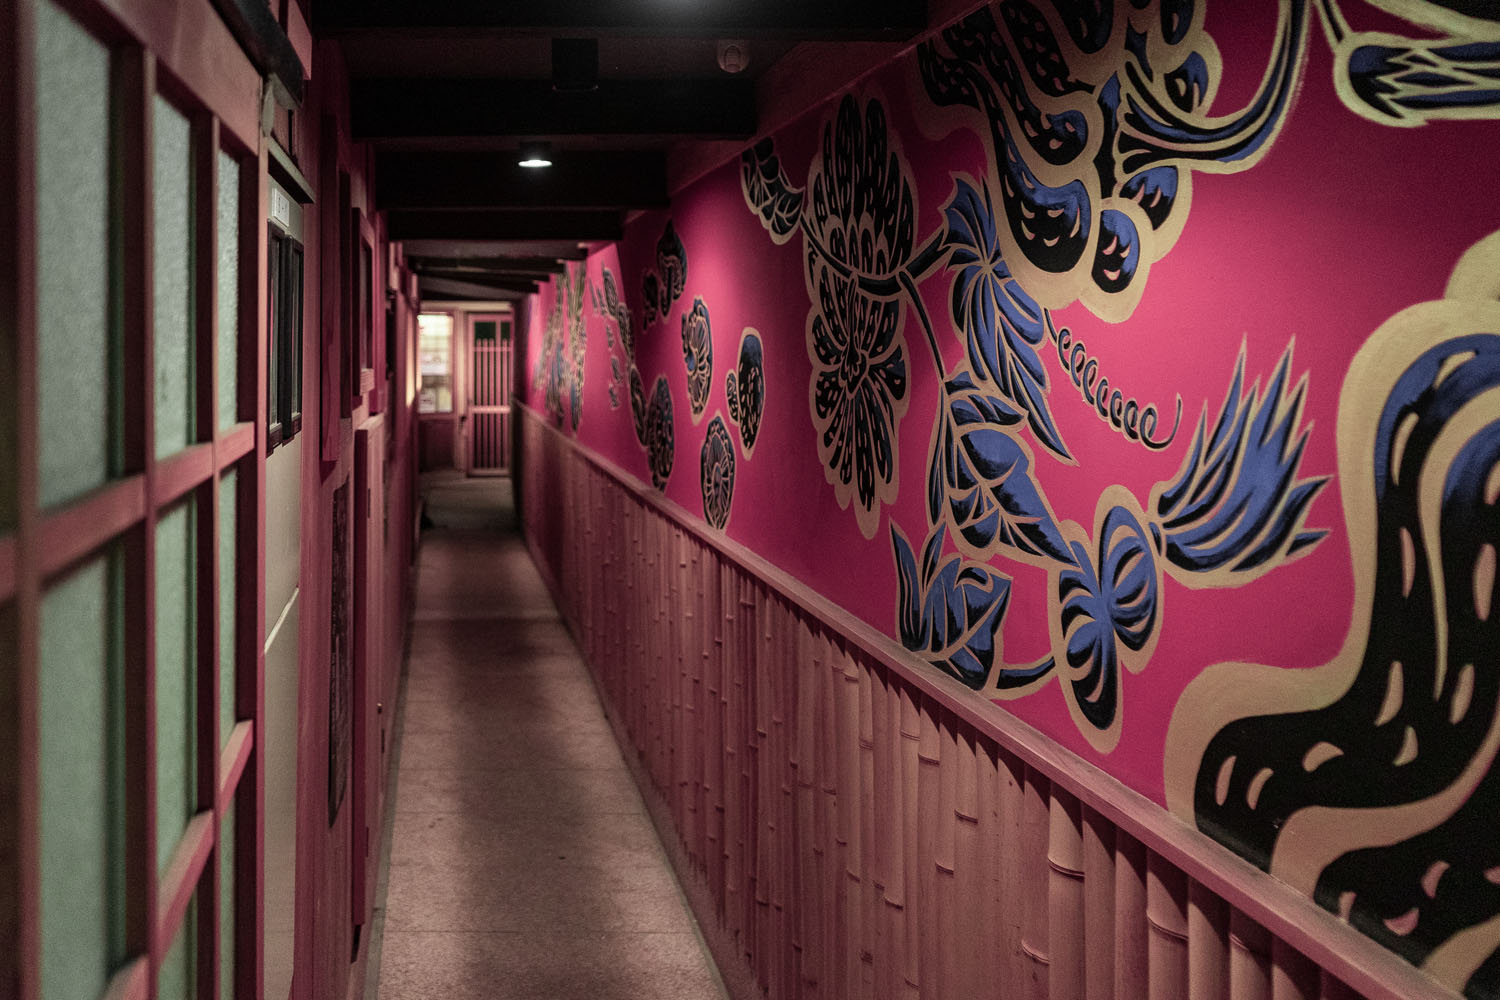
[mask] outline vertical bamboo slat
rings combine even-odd
[[[1230,947],[1229,956],[1229,993],[1231,1000],[1271,1000],[1271,936],[1257,923],[1235,909],[1230,915],[1229,936]]]
[[[1228,1000],[1228,909],[1221,898],[1195,881],[1189,883],[1188,908],[1188,995],[1191,1000]]]
[[[899,776],[892,776],[902,785],[902,860],[904,949],[903,976],[904,984],[903,995],[920,997],[922,936],[922,918],[918,842],[921,817],[919,810],[920,754],[921,726],[918,695],[904,684],[898,690]]]
[[[1054,784],[1050,788],[1048,846],[1047,854],[1048,901],[1049,995],[1055,1000],[1070,1000],[1085,996],[1085,961],[1084,942],[1080,931],[1085,925],[1085,874],[1081,808],[1076,798]]]
[[[1115,835],[1114,826],[1092,809],[1084,807],[1082,811],[1082,831],[1085,880],[1084,898],[1085,996],[1090,1000],[1112,1000],[1115,996],[1114,977],[1115,903],[1114,845]]]
[[[1115,857],[1115,995],[1120,1000],[1145,996],[1149,980],[1146,869],[1146,850],[1142,844],[1123,831],[1117,829]]]
[[[1022,842],[1021,833],[1023,827],[1025,767],[1014,755],[1001,750],[997,763],[997,825],[995,850],[1000,856],[999,940],[1002,963],[1002,982],[1017,985],[1016,989],[1024,995],[1018,986],[1031,976],[1032,965],[1030,958],[1025,954],[1023,941],[1025,860],[1022,852],[1014,847]]]
[[[1185,876],[1168,862],[1153,853],[1147,853],[1147,899],[1149,1000],[1176,1000],[1187,995],[1187,886]]]
[[[1023,865],[1021,889],[1023,910],[1022,949],[1030,963],[1021,995],[1029,1000],[1045,1000],[1050,996],[1049,973],[1050,954],[1048,905],[1049,887],[1048,867],[1043,860],[1047,857],[1050,822],[1049,796],[1050,786],[1048,779],[1031,768],[1026,768],[1023,789],[1020,840],[1022,857],[1029,860]]]
[[[1274,939],[1272,947],[1272,1000],[1318,1000],[1322,988],[1320,971],[1317,966],[1295,949],[1279,939]]]
[[[939,928],[936,857],[936,818],[939,811],[940,786],[939,771],[941,764],[937,709],[932,701],[924,698],[919,707],[918,758],[919,762],[917,854],[918,862],[918,911],[914,915],[923,929],[925,961],[919,965],[919,994],[923,997],[940,997],[941,959],[940,949],[943,945]]]

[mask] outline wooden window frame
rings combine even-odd
[[[15,234],[11,252],[0,258],[0,308],[15,317],[15,336],[0,348],[13,408],[0,422],[15,454],[14,525],[0,524],[0,614],[14,630],[16,669],[0,679],[0,702],[10,706],[0,722],[0,791],[17,805],[0,817],[0,880],[18,888],[0,900],[0,980],[14,985],[18,1000],[40,1000],[39,631],[41,605],[49,583],[115,544],[125,560],[125,941],[128,958],[111,979],[106,997],[144,1000],[196,894],[199,908],[194,948],[197,996],[219,996],[220,866],[215,860],[224,811],[235,802],[235,996],[258,999],[262,991],[259,905],[264,790],[256,739],[263,713],[263,585],[235,588],[235,725],[219,733],[218,498],[225,473],[237,471],[235,551],[238,571],[263,582],[264,448],[258,448],[266,385],[262,239],[267,168],[259,137],[227,126],[209,107],[231,108],[244,57],[221,24],[197,42],[231,70],[201,94],[157,61],[150,32],[159,31],[93,0],[51,0],[110,50],[113,185],[109,229],[114,251],[112,303],[123,353],[123,468],[119,476],[72,502],[45,511],[39,507],[34,74],[36,0],[19,0],[0,11],[0,133],[15,140],[0,169],[0,223]],[[158,93],[187,114],[191,127],[193,272],[194,432],[186,449],[160,460],[154,456],[152,158],[152,101]],[[184,499],[196,505],[196,730],[196,810],[162,872],[156,867],[155,542],[158,518]],[[217,165],[221,150],[239,162],[238,413],[256,415],[220,430],[217,424]]]

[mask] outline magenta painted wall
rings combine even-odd
[[[658,376],[670,392],[672,459],[665,497],[708,519],[700,452],[713,437],[723,467],[722,417],[734,463],[726,533],[1106,771],[1347,916],[1390,947],[1479,997],[1500,989],[1500,857],[1474,841],[1475,813],[1492,817],[1498,646],[1491,631],[1496,573],[1500,250],[1500,100],[1491,75],[1500,56],[1500,24],[1423,2],[1331,5],[1318,12],[1290,0],[1275,6],[1155,4],[1087,15],[1105,40],[1098,48],[1045,5],[983,8],[678,193],[669,210],[636,218],[621,244],[606,246],[534,299],[526,342],[525,400],[594,451],[648,483],[654,467],[632,412],[631,362],[640,374],[648,426]],[[900,345],[905,388],[877,391],[891,409],[893,467],[863,494],[819,456],[816,370],[837,370],[832,329],[864,323],[855,385]],[[968,463],[1022,459],[978,497],[1010,508],[1015,544],[990,534],[961,546],[951,483],[931,517],[927,478],[945,412],[955,412]],[[1057,342],[1130,399],[1161,414],[1149,448],[1100,417],[1061,362]],[[1216,477],[1207,467],[1176,507],[1170,490],[1194,452],[1200,418],[1214,431],[1242,358],[1244,379],[1231,401],[1251,425]],[[725,389],[748,327],[764,345],[764,410],[751,451]],[[924,543],[967,568],[923,591],[954,623],[903,600],[895,528],[908,540],[919,577]],[[693,405],[683,325],[700,299],[711,321],[712,368],[701,413]],[[1014,303],[1035,322],[1036,344],[1014,327],[984,341],[972,287]],[[955,80],[996,93],[997,120],[961,103]],[[657,253],[669,223],[687,260],[680,296],[670,296],[675,253]],[[1196,516],[1205,538],[1193,539],[1181,511],[1219,484],[1227,496]],[[819,298],[828,260],[865,281]],[[1389,821],[1403,831],[1394,844],[1339,829]],[[872,241],[867,253],[834,250],[839,222]],[[1211,94],[1209,104],[1174,98],[1173,72]],[[988,191],[994,238],[969,235]],[[1035,187],[1008,180],[1007,140]],[[778,177],[788,225],[782,241],[772,233]],[[870,349],[881,313],[897,317],[886,344]],[[1242,499],[1266,521],[1252,530],[1231,508]],[[605,273],[629,315],[624,339]],[[1125,92],[1118,110],[1106,106],[1111,79]],[[909,229],[902,231],[901,185],[910,191]],[[669,289],[648,311],[645,283]],[[1081,230],[1073,266],[1057,259]],[[929,347],[917,303],[930,320],[938,358]],[[1053,661],[1031,684],[1019,671]],[[973,385],[944,394],[966,369]],[[940,255],[915,264],[932,238]]]

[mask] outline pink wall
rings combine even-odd
[[[1484,997],[1500,987],[1500,859],[1476,817],[1498,800],[1491,771],[1499,662],[1490,611],[1495,602],[1497,375],[1500,98],[1460,62],[1500,57],[1500,27],[1413,3],[1384,3],[1440,30],[1364,8],[1312,10],[1290,2],[1252,13],[1231,5],[1097,15],[1104,43],[1069,38],[1060,20],[1021,26],[1021,7],[983,8],[675,195],[670,211],[644,215],[582,267],[537,296],[529,325],[525,399],[587,448],[650,483],[652,430],[638,438],[630,394],[632,362],[641,377],[647,426],[658,376],[670,392],[672,459],[666,499],[706,517],[701,451],[722,416],[734,459],[727,534],[1114,776],[1355,921],[1388,947]],[[866,489],[819,444],[818,370],[831,397],[858,396],[895,415],[864,419],[849,449],[871,463]],[[735,424],[725,385],[747,327],[764,343],[764,412],[752,452]],[[1058,339],[1075,365],[1159,414],[1150,448],[1098,416],[1059,359]],[[1186,499],[1171,490],[1193,456],[1200,418],[1212,434],[1241,361],[1244,379],[1232,401],[1248,429],[1207,455]],[[694,410],[683,323],[701,298],[711,321],[712,369],[701,414]],[[674,262],[657,254],[668,224],[686,249],[682,294],[648,311],[642,284],[668,285]],[[1427,75],[1361,76],[1374,45],[1431,64]],[[940,463],[949,411],[959,467],[929,512],[928,469]],[[1006,509],[1009,533],[963,519],[966,503]],[[605,291],[606,271],[618,284],[634,344],[627,351]],[[1213,100],[1174,104],[1177,67]],[[910,545],[912,590],[903,606],[896,530]],[[1362,99],[1372,86],[1393,88],[1405,119]],[[1021,318],[986,335],[986,301]],[[996,464],[977,493],[962,482],[986,460]],[[934,577],[921,572],[928,539],[940,546]],[[995,121],[963,96],[992,92]],[[876,461],[884,424],[893,457],[888,470]],[[1396,838],[1348,831],[1390,821]],[[1383,454],[1407,462],[1386,482]],[[1183,513],[1220,485],[1226,497]],[[1025,667],[1054,663],[1026,684]]]

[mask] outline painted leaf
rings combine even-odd
[[[940,417],[928,480],[929,519],[936,524],[945,517],[970,547],[987,555],[1004,546],[1026,556],[1050,558],[1071,566],[1074,562],[1053,515],[1030,474],[1031,458],[1012,428],[1025,417],[1009,400],[990,394],[976,384],[971,373],[962,370],[945,384],[944,413]]]
[[[741,186],[747,205],[758,217],[777,245],[786,243],[796,231],[802,213],[805,197],[804,190],[791,185],[775,152],[773,141],[768,137],[745,151],[741,157]]]
[[[945,212],[947,223],[944,246],[950,250],[949,267],[955,272],[950,301],[954,322],[966,335],[969,363],[977,377],[987,380],[1025,412],[1029,427],[1046,448],[1065,459],[1071,457],[1051,416],[1047,401],[1048,379],[1038,351],[1047,338],[1043,309],[1023,290],[1002,258],[990,192],[985,184],[978,189],[961,179]]]
[[[1192,446],[1175,482],[1154,489],[1156,519],[1165,538],[1165,557],[1179,570],[1194,574],[1222,571],[1233,575],[1227,582],[1243,582],[1309,550],[1327,531],[1303,531],[1309,504],[1327,482],[1327,477],[1299,480],[1297,475],[1308,432],[1300,422],[1306,379],[1289,388],[1291,348],[1287,347],[1263,396],[1258,382],[1243,392],[1245,356],[1242,349],[1226,400],[1211,435],[1206,431],[1206,413],[1200,420]]]
[[[999,644],[997,634],[1008,605],[1011,579],[981,564],[969,562],[956,555],[939,562],[947,528],[937,527],[924,546],[920,567],[907,538],[893,522],[891,532],[899,583],[897,614],[901,644],[976,691],[984,687],[996,661]]]

